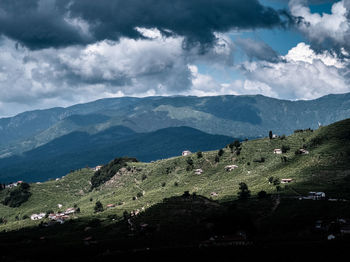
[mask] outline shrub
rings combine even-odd
[[[178,187],[177,186],[179,185],[178,182],[174,182],[174,186]]]
[[[137,195],[138,199],[139,198],[143,196],[143,193],[142,192],[138,192]]]
[[[163,187],[167,186],[166,185],[166,182],[164,182],[160,185]]]
[[[280,184],[280,180],[277,178],[276,177],[273,181],[274,186],[275,185],[279,185]]]
[[[143,174],[142,177],[142,181],[146,180],[147,179],[147,175]]]
[[[239,190],[238,195],[239,199],[248,199],[250,196],[250,190],[248,188],[247,184],[243,182],[242,181],[239,185]]]
[[[190,195],[189,191],[184,191],[183,197],[190,197]]]
[[[193,161],[192,158],[187,158],[186,161],[188,165],[192,166],[193,165]]]
[[[29,218],[29,216],[27,215],[23,215],[22,219],[24,220]]]
[[[218,155],[216,155],[215,157],[215,161],[217,164],[220,160]]]
[[[269,177],[268,181],[270,182],[268,183],[273,183],[274,177],[272,176],[270,177]]]
[[[288,153],[286,152],[290,150],[290,147],[286,145],[282,145],[281,149],[282,153]]]
[[[220,157],[224,154],[224,150],[222,149],[221,148],[218,152],[218,156]]]
[[[249,162],[247,162],[247,164],[249,167],[251,163]]]
[[[272,139],[273,137],[273,135],[272,131],[269,131],[269,139]]]
[[[98,200],[95,204],[94,210],[95,214],[97,212],[102,212],[104,209],[102,203],[99,201]]]
[[[197,157],[198,159],[203,157],[203,153],[200,151],[197,152]]]

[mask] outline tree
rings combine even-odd
[[[240,144],[239,140],[235,140],[233,143],[233,144],[236,149],[240,147],[241,146],[241,142]]]
[[[275,185],[279,185],[280,184],[280,180],[277,178],[276,177],[273,181],[274,186]]]
[[[230,143],[229,146],[229,147],[231,151],[231,153],[233,153],[234,143]]]
[[[224,154],[224,150],[222,149],[221,148],[218,152],[218,156],[220,157]]]
[[[219,156],[217,154],[215,157],[215,161],[217,164],[220,160]]]
[[[203,157],[203,153],[200,151],[197,152],[197,157],[198,159]]]
[[[290,150],[290,147],[285,145],[282,145],[281,149],[282,153],[288,153],[286,152]]]
[[[248,188],[247,184],[243,182],[242,181],[239,185],[239,190],[238,195],[239,199],[248,199],[250,196],[250,190]]]
[[[272,139],[273,137],[273,135],[272,131],[269,131],[269,139]]]
[[[95,204],[94,210],[95,214],[97,212],[102,212],[104,209],[102,203],[99,201],[98,200]]]
[[[192,166],[193,165],[193,161],[192,158],[187,158],[186,161],[188,165]]]
[[[273,183],[274,177],[272,176],[271,177],[270,176],[268,180],[270,184]]]

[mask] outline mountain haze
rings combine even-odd
[[[210,134],[217,134],[242,138],[265,136],[270,129],[279,134],[290,134],[296,129],[317,128],[319,123],[326,125],[350,117],[350,93],[340,95],[329,95],[315,100],[305,101],[296,101],[280,100],[259,95],[253,96],[230,96],[196,97],[191,96],[131,98],[132,97],[102,99],[97,101],[65,108],[56,108],[26,112],[13,117],[0,119],[0,156],[5,157],[25,152],[47,143],[58,137],[76,131],[80,131],[94,134],[114,126],[125,126],[136,132],[150,132],[169,127],[189,126]]]

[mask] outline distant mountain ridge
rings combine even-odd
[[[162,159],[180,155],[182,151],[187,149],[194,152],[199,151],[212,150],[223,147],[234,140],[234,138],[220,135],[211,135],[189,127],[171,127],[147,133],[137,133],[128,128],[121,126],[116,126],[91,135],[85,132],[76,131],[53,140],[46,144],[26,152],[21,155],[0,159],[0,182],[8,182],[20,180],[31,181],[43,181],[63,176],[73,170],[79,169],[88,166],[92,167],[97,165],[104,164],[115,158],[115,156],[126,156],[135,157],[139,160],[148,162],[154,160]]]
[[[0,119],[0,157],[7,157],[15,154],[19,154],[45,144],[61,136],[77,131],[86,132],[90,134],[94,134],[114,126],[125,126],[136,132],[150,132],[170,127],[188,126],[210,134],[217,134],[236,137],[263,137],[271,129],[275,133],[288,135],[296,129],[316,128],[319,122],[325,125],[350,117],[350,93],[337,95],[328,95],[315,100],[305,101],[294,101],[280,100],[259,95],[251,96],[234,96],[230,95],[207,97],[181,96],[171,97],[153,97],[137,98],[129,97],[104,99],[84,104],[80,104],[65,108],[56,108],[26,112],[13,117]]]

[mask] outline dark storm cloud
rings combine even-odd
[[[277,52],[264,42],[260,41],[256,41],[252,39],[246,39],[240,38],[235,41],[235,43],[241,48],[242,48],[247,55],[250,59],[254,59],[262,60],[270,62],[278,62],[281,60]]]
[[[138,38],[142,37],[135,27],[157,28],[167,33],[169,29],[175,34],[185,36],[185,44],[200,43],[204,45],[211,45],[215,39],[214,32],[225,32],[232,29],[270,28],[284,25],[284,15],[280,12],[260,4],[258,0],[195,0],[191,1],[185,0],[174,0],[170,1],[158,0],[97,0],[0,0],[0,33],[12,38],[33,49],[49,47],[67,46],[73,44],[81,44],[106,39],[117,40],[122,37]],[[88,25],[89,33],[84,32],[73,22],[82,21]]]

